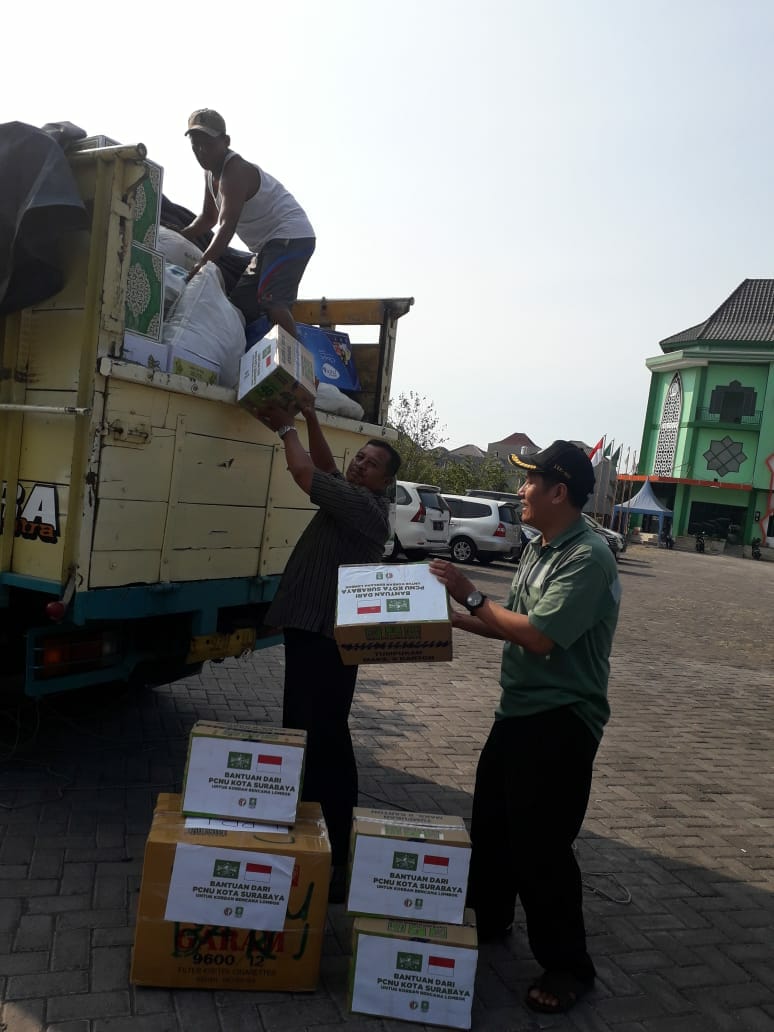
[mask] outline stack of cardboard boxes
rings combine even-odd
[[[356,916],[353,929],[353,954],[350,975],[350,1005],[353,1012],[469,1030],[477,957],[477,938],[474,913],[465,909],[471,844],[462,818],[428,814],[358,808],[354,812],[347,905],[348,911]]]
[[[247,725],[198,722],[192,729],[182,795],[160,795],[146,847],[132,963],[131,981],[139,985],[195,988],[310,991],[317,987],[330,873],[330,843],[319,803],[300,803],[306,732]]]

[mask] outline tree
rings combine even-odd
[[[509,492],[514,489],[514,476],[497,460],[488,456],[480,460],[469,457],[461,459],[450,458],[441,446],[446,439],[445,433],[446,427],[441,424],[433,402],[413,391],[401,394],[390,405],[388,422],[398,433],[397,449],[402,457],[400,479],[413,482],[436,484],[446,493],[463,494],[470,488]]]
[[[398,395],[397,400],[390,402],[388,424],[398,432],[397,449],[403,459],[399,475],[402,480],[434,483],[433,476],[437,473],[438,465],[436,458],[430,453],[431,449],[439,447],[446,439],[444,432],[446,427],[441,425],[433,402],[413,391]]]

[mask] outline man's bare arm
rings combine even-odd
[[[205,180],[205,191],[202,212],[190,225],[179,231],[182,236],[192,242],[211,231],[218,218],[218,210],[214,200]]]
[[[240,158],[233,158],[223,171],[220,182],[221,205],[219,212],[211,195],[210,200],[216,211],[216,223],[213,237],[200,260],[194,268],[192,275],[196,273],[206,262],[215,261],[222,256],[235,234],[245,201],[255,190],[257,170]]]
[[[335,472],[338,468],[328,443],[320,426],[314,406],[314,400],[300,407],[307,424],[310,455],[315,467],[322,472],[329,473]]]

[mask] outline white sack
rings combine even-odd
[[[164,323],[163,342],[170,346],[177,345],[219,364],[221,370],[220,383],[227,387],[235,387],[239,377],[239,361],[245,350],[245,334],[242,314],[227,300],[220,283],[219,270],[211,263],[207,263],[185,287],[169,320]]]
[[[364,409],[359,403],[350,398],[333,385],[321,382],[317,385],[317,392],[315,402],[315,408],[322,411],[343,416],[354,419],[363,419]]]
[[[190,272],[196,263],[201,259],[203,252],[196,246],[176,231],[160,226],[159,228],[156,249],[162,253],[169,264],[179,266]]]

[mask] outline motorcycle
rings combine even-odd
[[[699,553],[705,553],[705,534],[704,530],[700,530],[696,532],[695,541],[695,550]]]
[[[754,538],[751,543],[751,555],[752,559],[757,560],[761,560],[761,554],[760,539]]]

